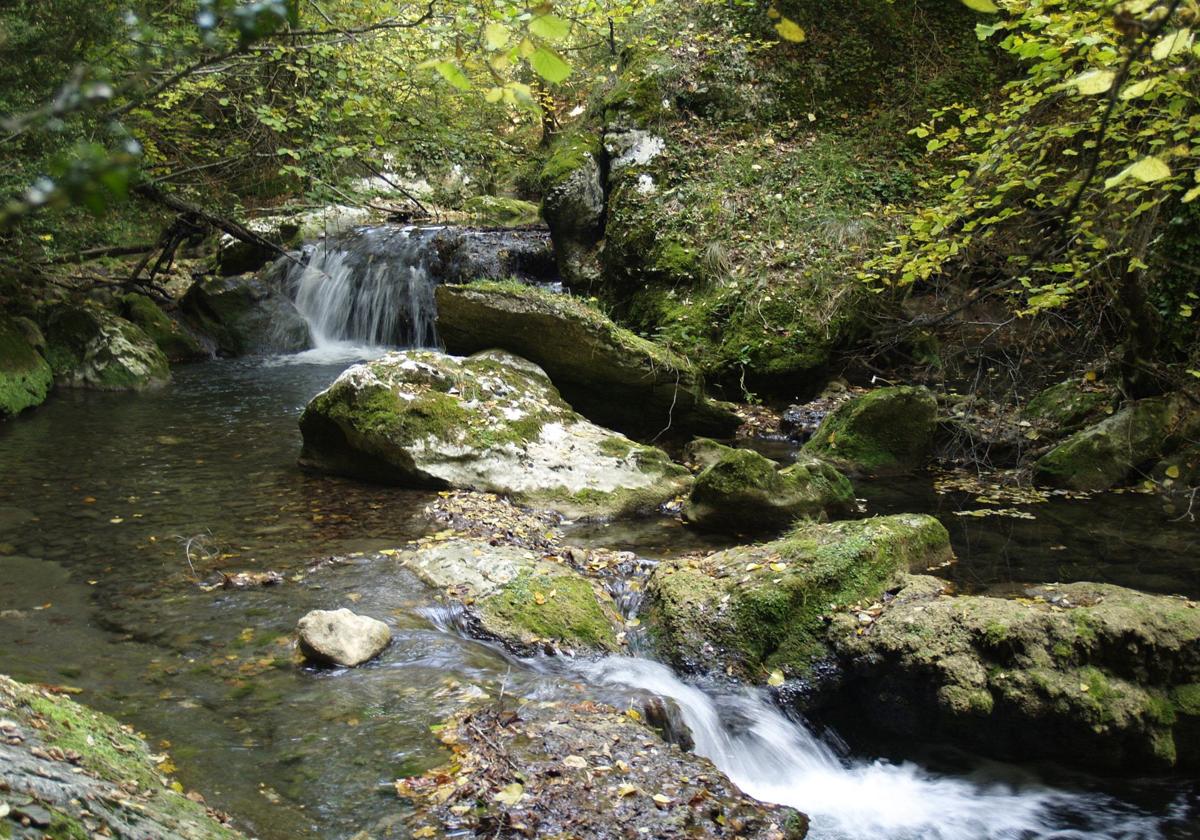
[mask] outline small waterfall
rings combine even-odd
[[[308,322],[317,350],[346,345],[366,347],[436,347],[437,343],[434,291],[436,284],[431,258],[433,231],[415,228],[378,227],[361,229],[349,235],[323,240],[307,249],[299,265],[292,264],[284,281],[300,313]]]
[[[673,701],[691,732],[696,752],[707,757],[750,797],[794,807],[812,817],[811,839],[816,840],[1032,840],[1037,837],[1064,840],[1154,840],[1172,836],[1164,821],[1100,793],[1067,791],[1050,788],[1028,773],[1003,765],[985,764],[974,775],[942,776],[913,764],[844,759],[805,727],[784,715],[762,692],[752,688],[716,687],[709,692],[683,682],[666,665],[641,658],[612,657],[582,666],[587,677],[599,684],[634,689]]]
[[[436,326],[435,287],[442,282],[465,282],[477,279],[517,278],[526,282],[549,283],[558,277],[548,231],[494,231],[449,227],[383,226],[360,228],[307,245],[298,254],[276,261],[269,277],[289,294],[302,317],[307,321],[315,348],[301,355],[300,361],[338,361],[374,355],[384,348],[436,348],[439,344]]]

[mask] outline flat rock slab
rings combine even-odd
[[[300,619],[297,627],[300,649],[307,659],[319,663],[353,667],[368,661],[383,651],[391,641],[391,631],[384,622],[356,614],[346,608],[333,611],[313,610]]]
[[[436,291],[439,333],[450,353],[467,354],[498,347],[541,365],[566,400],[582,414],[597,423],[636,436],[670,435],[731,437],[742,421],[728,405],[706,398],[699,375],[687,360],[618,326],[599,311],[570,296],[513,283],[478,283],[465,286],[440,286]]]
[[[800,840],[807,835],[808,818],[792,809],[760,803],[742,794],[711,762],[661,740],[654,731],[610,707],[593,703],[530,702],[512,710],[497,704],[451,718],[439,737],[454,752],[452,764],[396,783],[397,792],[417,805],[413,837],[568,837],[580,840],[609,840],[613,838],[744,838],[748,840]]]

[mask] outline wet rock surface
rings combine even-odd
[[[41,404],[46,398],[53,383],[53,376],[50,366],[38,351],[16,320],[0,316],[0,420]]]
[[[878,389],[843,403],[824,419],[804,448],[805,452],[825,459],[852,474],[896,475],[914,471],[924,466],[932,454],[936,424],[937,403],[933,393],[922,387],[898,386]]]
[[[483,540],[450,539],[398,554],[397,559],[443,596],[463,609],[467,630],[477,636],[501,641],[508,649],[524,654],[539,652],[606,653],[617,651],[623,622],[607,592],[553,555],[536,552],[514,545],[492,545]]]
[[[747,534],[779,532],[799,519],[818,520],[848,515],[853,512],[855,503],[853,489],[849,481],[833,467],[817,458],[804,456],[796,463],[780,471],[772,461],[753,451],[741,449],[728,449],[724,453],[713,453],[710,446],[705,453],[710,458],[716,454],[716,460],[699,474],[684,509],[685,521],[702,530]]]
[[[648,581],[645,614],[648,630],[659,652],[674,666],[685,671],[723,673],[753,682],[765,682],[772,671],[779,671],[776,680],[807,676],[813,664],[829,654],[823,637],[826,618],[837,610],[878,598],[906,572],[938,565],[953,557],[945,528],[931,516],[909,514],[861,520],[799,526],[782,539],[757,545],[739,547],[700,557],[687,557],[661,562]]]
[[[518,837],[572,837],[584,840],[618,838],[759,838],[763,840],[799,840],[807,835],[807,818],[794,810],[760,803],[742,794],[708,761],[661,740],[653,731],[613,708],[589,702],[575,704],[534,701],[510,707],[499,703],[453,717],[439,735],[454,756],[451,764],[421,776],[397,781],[397,792],[417,804],[421,836]]]
[[[1200,759],[1200,608],[1188,599],[1145,594],[1115,586],[1084,583],[1031,587],[1019,598],[947,595],[943,580],[913,576],[878,616],[835,615],[827,636],[851,675],[841,700],[849,715],[891,734],[953,742],[1012,759],[1046,758],[1091,769],[1196,767]]]
[[[300,463],[310,468],[408,486],[467,488],[506,494],[521,502],[575,516],[607,516],[651,511],[687,489],[691,477],[660,450],[638,444],[583,419],[564,402],[543,372],[530,362],[503,354],[482,354],[465,359],[424,351],[407,351],[348,369],[333,385],[312,400],[299,421],[305,441]]]
[[[594,422],[634,435],[644,436],[692,434],[731,436],[742,421],[727,405],[706,398],[700,376],[686,360],[620,327],[597,310],[571,297],[517,284],[477,283],[465,286],[440,286],[436,292],[439,315],[439,332],[449,353],[466,354],[497,347],[541,365],[568,403]]]
[[[335,611],[317,610],[311,611],[301,618],[297,626],[299,647],[306,659],[314,663],[353,667],[371,660],[385,649],[391,640],[391,632],[386,624],[374,618],[358,615],[344,608]]]
[[[158,769],[144,741],[111,718],[48,691],[0,676],[0,836],[7,838],[52,838],[119,837],[131,840],[160,840],[167,837],[185,840],[234,840],[243,836],[224,823],[225,817],[206,810],[199,795],[184,796]]]
[[[181,309],[185,317],[194,328],[212,342],[217,353],[228,357],[273,352],[299,352],[312,346],[309,328],[291,300],[275,285],[252,275],[206,278],[194,284],[181,301]]]
[[[100,390],[140,390],[164,385],[170,378],[168,361],[156,344],[135,324],[93,303],[62,303],[52,305],[42,311],[47,344],[46,357],[54,373],[55,381],[59,386]]]

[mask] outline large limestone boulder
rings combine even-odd
[[[44,402],[53,383],[53,374],[49,365],[30,342],[25,330],[13,319],[0,315],[0,419],[5,419]]]
[[[48,691],[0,676],[0,799],[0,837],[92,838],[97,837],[146,838],[179,838],[183,840],[236,840],[244,836],[218,821],[214,814],[176,789],[158,769],[146,742],[115,720]]]
[[[391,631],[385,623],[373,618],[356,614],[348,609],[343,608],[334,611],[318,610],[311,611],[300,619],[297,626],[298,642],[301,651],[308,660],[319,663],[349,667],[357,666],[372,659],[381,653],[391,641]]]
[[[498,493],[533,506],[550,508],[570,516],[606,516],[650,511],[687,490],[691,477],[658,449],[640,445],[583,419],[562,399],[542,370],[528,362],[505,354],[485,353],[464,359],[427,351],[406,351],[351,368],[309,403],[299,422],[304,440],[301,463],[309,468],[406,486],[475,489]]]
[[[941,564],[952,558],[947,531],[935,518],[923,515],[901,515],[801,526],[782,539],[753,546],[738,547],[700,558],[669,559],[658,566],[647,584],[646,625],[662,655],[676,667],[687,671],[720,672],[761,683],[776,669],[784,678],[807,675],[812,664],[826,656],[823,618],[839,607],[875,600],[904,573]]]
[[[1098,423],[1078,432],[1046,453],[1034,465],[1035,479],[1042,484],[1076,490],[1104,490],[1128,481],[1140,468],[1150,466],[1174,450],[1180,442],[1200,430],[1200,408],[1183,394],[1172,395],[1136,401]]]
[[[170,378],[168,361],[156,344],[139,328],[131,322],[93,303],[73,304],[60,302],[43,311],[47,347],[46,356],[54,373],[55,382],[61,386],[105,390],[140,390],[165,384]]]
[[[496,826],[519,826],[523,836],[607,840],[618,837],[772,840],[801,840],[807,835],[808,817],[792,809],[758,802],[745,795],[708,760],[660,739],[657,733],[625,712],[593,702],[534,702],[513,706],[499,702],[455,715],[438,733],[452,755],[451,765],[396,782],[398,794],[413,801],[421,822],[413,836],[493,836]]]
[[[782,470],[771,460],[751,450],[727,448],[725,452],[699,474],[683,512],[687,523],[704,530],[749,534],[781,531],[799,519],[818,520],[848,515],[853,512],[855,500],[852,485],[839,471],[819,459],[803,455],[796,463]]]
[[[211,338],[215,350],[223,355],[236,356],[275,352],[298,352],[311,347],[311,337],[307,324],[290,299],[272,283],[250,275],[207,278],[193,284],[181,302],[181,310],[198,331]]]
[[[399,554],[397,559],[442,595],[458,603],[465,612],[468,628],[481,637],[500,640],[510,649],[522,654],[544,651],[612,653],[619,648],[618,634],[623,623],[609,595],[569,566],[518,546],[492,545],[486,540],[459,539],[439,542]]]
[[[895,475],[913,471],[925,465],[931,456],[936,428],[937,403],[933,393],[922,387],[899,386],[878,389],[841,404],[825,418],[816,432],[803,448],[804,452],[826,459],[853,474]]]
[[[688,361],[618,326],[594,308],[574,298],[518,283],[489,283],[437,288],[438,331],[449,353],[467,354],[491,348],[507,350],[542,366],[571,406],[595,422],[634,435],[673,434],[731,436],[742,421],[728,406],[706,399],[700,376]]]
[[[951,740],[1008,759],[1044,758],[1094,769],[1159,769],[1200,764],[1200,606],[1183,598],[1144,594],[1114,586],[1088,583],[1035,587],[1017,599],[946,595],[944,581],[914,576],[880,616],[866,625],[853,614],[836,615],[827,636],[845,663],[851,677],[838,703],[847,704],[844,711],[893,735]]]
[[[578,288],[587,288],[598,280],[600,272],[594,249],[603,236],[606,198],[601,166],[604,153],[599,137],[589,132],[577,132],[559,139],[539,176],[544,197],[542,211],[553,235],[560,272],[569,285]]]
[[[170,362],[186,362],[208,358],[209,354],[194,335],[179,323],[166,314],[155,302],[145,295],[130,293],[120,299],[120,309],[122,316],[139,327],[145,334],[153,340]]]

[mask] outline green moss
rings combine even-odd
[[[998,621],[990,621],[985,626],[984,631],[986,640],[988,644],[995,647],[1004,643],[1009,638],[1009,627],[1005,624]]]
[[[1068,381],[1048,388],[1035,396],[1024,409],[1023,414],[1028,419],[1042,422],[1055,428],[1067,431],[1077,428],[1091,418],[1097,417],[1113,405],[1113,395],[1105,390],[1084,390],[1078,381]]]
[[[24,410],[41,404],[48,394],[53,382],[53,374],[50,366],[29,343],[23,332],[10,320],[0,315],[0,419],[17,414]]]
[[[1172,691],[1170,697],[1174,707],[1178,714],[1196,718],[1200,718],[1200,682],[1177,686]]]
[[[543,190],[547,192],[560,184],[581,168],[599,158],[601,147],[599,136],[585,131],[578,131],[566,135],[557,139],[548,158],[541,169],[540,180]]]
[[[198,341],[186,332],[149,298],[144,295],[130,293],[121,298],[122,315],[148,335],[170,361],[182,361],[200,358],[205,355]]]
[[[552,641],[570,646],[612,651],[618,649],[615,626],[619,620],[607,597],[603,602],[589,581],[577,575],[536,573],[526,570],[497,593],[481,601],[478,606],[487,627],[504,638],[517,638],[528,644],[535,638]]]
[[[841,405],[826,417],[811,440],[804,447],[804,451],[829,459],[848,468],[869,472],[882,473],[911,471],[923,465],[930,455],[936,418],[936,400],[925,388],[901,386],[878,389]]]
[[[536,203],[508,197],[486,195],[472,197],[464,203],[463,210],[472,215],[480,224],[503,226],[519,226],[537,224],[540,220],[540,207]]]

